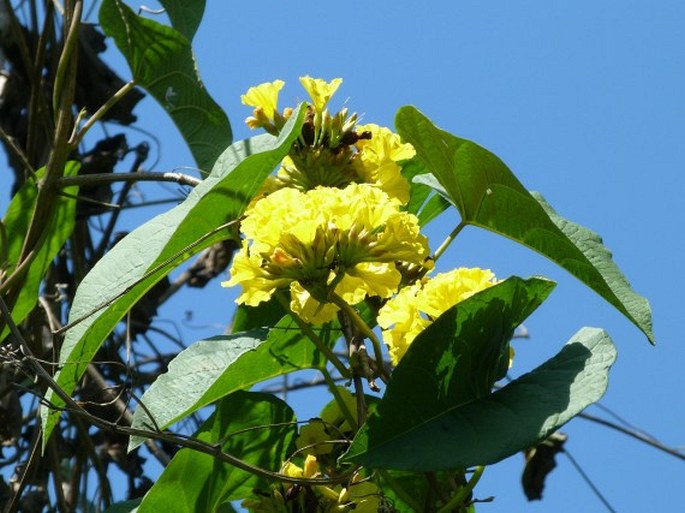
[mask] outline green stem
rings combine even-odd
[[[456,227],[447,237],[438,248],[433,255],[432,258],[436,262],[463,229],[463,228],[467,226],[462,220]]]
[[[20,159],[25,170],[35,180],[37,180],[35,170],[29,161],[28,157],[17,143],[14,137],[10,136],[1,126],[0,128],[0,137],[8,148],[14,153],[16,157]]]
[[[463,505],[463,503],[479,481],[484,471],[485,467],[483,466],[477,466],[474,471],[473,474],[467,484],[458,490],[458,491],[443,507],[439,509],[437,513],[448,513],[457,507]]]
[[[350,372],[333,352],[314,332],[309,325],[305,322],[296,314],[292,311],[286,299],[281,293],[274,294],[277,299],[291,317],[298,325],[302,332],[306,335],[334,366],[343,377],[350,378]]]
[[[383,483],[389,486],[397,496],[415,512],[420,513],[423,509],[405,489],[392,477],[388,471],[379,469],[377,472],[381,476]]]
[[[356,422],[352,413],[347,406],[338,389],[338,388],[328,370],[322,369],[321,371],[329,389],[340,409],[343,416],[350,426],[358,427],[360,424]]]
[[[133,79],[125,84],[96,111],[88,120],[80,130],[78,130],[78,123],[74,126],[74,130],[69,142],[70,146],[72,149],[76,148],[90,128],[97,122],[117,103],[129,92],[137,85]]]
[[[385,371],[383,360],[382,347],[380,342],[375,334],[357,312],[355,308],[350,305],[340,296],[333,292],[330,297],[331,301],[345,313],[365,337],[371,340],[374,350],[374,354],[376,362],[378,374],[386,383],[389,377]]]
[[[65,85],[67,73],[75,64],[71,59],[77,45],[82,6],[82,2],[76,2],[70,17],[66,21],[70,22],[64,45],[63,51],[59,61],[56,73],[53,92],[53,111],[56,118],[59,114],[62,101],[62,94]]]

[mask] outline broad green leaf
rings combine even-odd
[[[106,509],[104,513],[137,513],[138,507],[143,499],[133,499],[135,500],[130,500],[113,504]]]
[[[535,250],[567,270],[615,307],[644,332],[650,342],[655,343],[652,327],[651,311],[647,300],[633,291],[626,279],[611,258],[611,254],[602,244],[602,240],[597,234],[557,216],[545,203],[530,194],[501,160],[489,151],[469,141],[454,136],[434,126],[430,120],[413,107],[406,106],[397,111],[396,122],[398,133],[417,150],[416,157],[439,182],[444,192],[459,211],[463,222],[489,230],[512,239]]]
[[[164,7],[173,27],[191,42],[202,19],[205,7],[205,0],[160,0],[160,4]]]
[[[372,417],[355,439],[345,459],[376,468],[391,468],[418,471],[431,471],[492,464],[544,439],[588,406],[601,398],[608,384],[608,372],[616,357],[616,349],[605,331],[594,328],[582,328],[557,355],[536,369],[488,396],[461,404],[445,403],[442,410],[428,417],[414,407],[417,399],[410,390],[393,390],[393,381],[389,386],[385,397],[379,406],[377,417]],[[394,429],[392,423],[397,417],[398,406],[409,419],[400,430]],[[412,405],[414,411],[409,412],[408,405]]]
[[[243,304],[238,306],[235,311],[230,331],[234,333],[251,330],[255,328],[276,325],[283,317],[287,313],[276,297],[272,297],[269,301],[261,303],[255,307],[248,306]]]
[[[169,114],[189,146],[200,170],[210,170],[218,157],[232,141],[231,127],[225,114],[207,92],[199,77],[189,41],[181,32],[152,20],[137,15],[120,0],[103,0],[99,13],[99,21],[105,33],[114,39],[117,46],[127,60],[136,83],[147,90]],[[195,22],[189,21],[184,26],[185,31],[190,30]],[[173,22],[180,14],[180,10],[175,8]]]
[[[372,416],[367,425],[376,438],[390,440],[414,429],[420,424],[451,408],[488,396],[494,384],[507,370],[509,359],[509,342],[517,326],[543,302],[556,284],[546,279],[512,277],[466,299],[446,311],[414,340],[394,371],[386,392],[377,409],[379,416]]]
[[[313,343],[302,335],[296,323],[290,317],[285,317],[272,329],[261,328],[226,336],[219,336],[196,342],[180,353],[170,362],[167,373],[161,375],[142,396],[141,401],[146,408],[138,407],[134,414],[132,426],[143,429],[164,429],[181,419],[207,405],[235,391],[248,389],[257,383],[298,370],[312,368],[325,368],[326,360],[316,349]],[[332,344],[337,335],[326,328],[320,328],[319,335],[326,343]],[[139,437],[131,437],[129,451],[145,441]]]
[[[180,205],[140,226],[123,239],[99,261],[83,280],[76,293],[70,313],[70,322],[79,321],[66,332],[60,355],[61,368],[54,378],[69,395],[73,392],[88,364],[107,336],[137,300],[174,267],[215,242],[232,236],[227,230],[207,236],[226,223],[238,219],[267,176],[285,156],[301,128],[303,110],[298,108],[278,138],[266,134],[233,144],[221,155],[209,177],[199,184]],[[59,417],[59,412],[42,409],[46,441]],[[61,407],[61,401],[49,390],[45,399]]]
[[[56,201],[54,213],[50,218],[49,225],[44,228],[46,234],[35,258],[31,264],[23,281],[16,301],[12,310],[12,317],[15,323],[21,323],[37,304],[41,283],[49,266],[74,229],[78,187],[72,186],[64,189],[63,194]],[[27,181],[12,199],[8,207],[3,223],[6,233],[6,245],[0,248],[0,255],[7,255],[6,270],[8,277],[16,267],[35,207],[37,189],[33,182]],[[77,162],[70,161],[66,164],[63,176],[75,176],[80,166]],[[6,326],[0,334],[1,342],[10,331]],[[46,168],[42,168],[36,173],[39,178],[43,176]]]
[[[382,474],[379,473],[379,478],[382,484],[381,488],[384,494],[398,513],[416,513],[417,510],[413,508],[388,484],[387,476],[405,493],[401,494],[418,507],[418,511],[432,511],[426,502],[437,502],[439,499],[430,484],[426,474],[402,471],[389,470]],[[435,476],[438,483],[448,483],[446,473],[439,473]],[[429,500],[433,497],[433,501]]]
[[[221,444],[222,450],[254,466],[276,472],[287,457],[297,432],[296,419],[291,409],[286,403],[270,394],[243,392],[237,392],[222,400],[214,413],[193,437],[210,444]],[[137,513],[157,513],[165,511],[177,513],[212,513],[226,511],[223,504],[231,500],[238,500],[252,495],[254,488],[268,486],[262,479],[219,460],[210,455],[183,448],[174,457],[155,484],[145,496]]]
[[[448,208],[450,204],[446,199],[433,192],[431,187],[421,181],[421,177],[431,176],[426,170],[419,160],[416,157],[404,162],[402,166],[402,174],[410,183],[410,199],[407,205],[406,210],[410,213],[417,215],[420,226],[424,226]]]

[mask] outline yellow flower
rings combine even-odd
[[[381,502],[381,495],[377,486],[371,481],[363,479],[358,473],[353,476],[352,481],[349,486],[341,491],[338,501],[339,505],[349,508],[356,513],[376,513],[380,510]]]
[[[328,432],[323,421],[318,419],[312,419],[309,423],[302,427],[296,441],[296,445],[297,449],[302,451],[306,454],[322,455],[330,453],[334,447],[332,443],[325,443],[333,438]]]
[[[275,290],[281,286],[286,286],[290,280],[280,282],[268,274],[261,266],[262,260],[258,253],[249,251],[247,241],[243,241],[242,246],[242,250],[237,253],[234,258],[231,270],[232,275],[230,281],[221,283],[224,286],[230,286],[237,283],[249,282],[252,285],[248,288],[243,288],[243,292],[236,301],[240,304],[246,304],[250,306],[255,306],[264,301],[269,300]]]
[[[249,88],[245,95],[241,95],[241,102],[245,105],[261,109],[264,114],[267,118],[272,119],[277,111],[278,96],[285,83],[281,80],[276,80],[273,82],[268,82]]]
[[[333,95],[342,83],[342,79],[338,78],[334,79],[329,83],[321,79],[315,79],[309,76],[304,76],[299,79],[303,87],[307,92],[311,98],[316,112],[321,112],[323,111]]]
[[[356,397],[351,394],[347,388],[341,386],[337,386],[338,395],[342,398],[343,404],[347,411],[352,417],[354,425],[350,425],[346,415],[343,412],[340,405],[336,400],[332,401],[325,406],[321,412],[321,418],[324,423],[335,428],[340,436],[351,432],[356,431],[359,422]]]
[[[439,274],[432,278],[404,288],[381,308],[377,320],[379,325],[383,330],[383,339],[388,346],[392,362],[396,365],[408,349],[412,341],[438,317],[448,309],[474,294],[495,284],[496,280],[492,271],[475,268],[459,268],[449,272]]]
[[[297,465],[289,461],[288,461],[283,464],[281,468],[280,473],[286,476],[294,478],[299,478],[303,476],[303,469]]]
[[[297,282],[293,282],[290,286],[291,296],[290,309],[301,318],[313,324],[323,324],[334,319],[339,308],[331,303],[322,303],[313,298],[309,292]]]
[[[420,233],[417,217],[400,210],[399,202],[372,185],[352,183],[343,189],[321,187],[305,192],[288,188],[279,190],[258,201],[247,210],[240,229],[246,238],[232,265],[230,278],[223,286],[241,285],[243,289],[236,302],[254,306],[269,299],[276,290],[290,286],[291,309],[306,321],[319,324],[333,319],[338,309],[331,301],[332,292],[353,306],[369,296],[390,297],[400,284],[401,274],[395,266],[409,264],[421,265],[428,254],[427,239]]]
[[[357,162],[357,171],[365,182],[375,184],[392,197],[396,197],[405,205],[409,199],[409,183],[401,174],[401,168],[396,162],[412,158],[416,152],[411,144],[401,142],[399,135],[393,133],[387,128],[372,124],[356,126],[357,133],[371,133],[370,139],[359,139],[355,144],[359,152]]]

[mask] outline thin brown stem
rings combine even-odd
[[[356,469],[343,474],[326,478],[295,478],[258,467],[244,461],[237,457],[223,451],[220,444],[209,443],[193,438],[185,437],[175,434],[123,426],[100,418],[89,413],[68,394],[64,391],[54,379],[38,362],[13,320],[5,302],[0,295],[0,313],[5,319],[14,338],[13,343],[26,356],[26,361],[37,378],[43,380],[46,384],[66,406],[66,411],[79,416],[91,424],[105,430],[125,435],[159,440],[204,453],[247,472],[268,479],[297,484],[315,485],[343,483],[349,480]],[[55,407],[49,404],[50,409]]]
[[[41,452],[40,448],[42,431],[35,428],[31,444],[28,460],[24,466],[23,471],[14,490],[10,501],[7,503],[3,513],[15,513],[19,510],[20,502],[24,489],[27,485],[30,477],[34,472],[40,458]],[[0,295],[0,307],[5,306]]]
[[[31,175],[36,180],[36,175],[35,170],[29,161],[28,157],[17,143],[15,139],[11,136],[0,126],[0,138],[4,141],[6,145],[19,159],[24,167],[25,171]]]
[[[605,426],[620,432],[659,450],[677,458],[681,460],[685,460],[685,454],[679,450],[667,446],[656,440],[636,431],[624,427],[611,421],[583,412],[578,415],[579,417]]]
[[[55,439],[53,438],[47,443],[47,450],[52,470],[54,489],[58,510],[64,513],[68,513],[70,510],[66,501],[64,491],[62,475],[62,470],[57,449],[55,443]]]

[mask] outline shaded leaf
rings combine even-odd
[[[41,283],[48,268],[74,229],[78,187],[72,186],[65,188],[55,203],[54,212],[44,229],[46,234],[38,251],[26,274],[12,311],[12,317],[15,323],[21,323],[37,304]],[[0,255],[7,255],[6,272],[8,277],[15,270],[35,208],[37,189],[33,181],[26,181],[10,202],[3,222],[6,239],[5,244],[0,238]],[[77,162],[70,161],[66,163],[63,176],[75,176],[78,172],[79,166]],[[1,342],[9,332],[9,328],[5,327],[0,334]],[[45,167],[36,172],[39,178],[45,174]]]
[[[258,136],[232,145],[221,155],[209,177],[199,184],[180,205],[140,226],[123,239],[99,261],[83,280],[75,295],[69,318],[71,323],[80,320],[67,331],[60,353],[61,370],[54,377],[67,393],[71,394],[90,361],[107,336],[139,298],[173,268],[213,243],[232,236],[227,230],[215,231],[226,223],[238,219],[267,176],[288,152],[292,142],[300,131],[303,111],[298,108],[278,138],[267,135]],[[59,416],[59,412],[42,409],[42,417],[47,439]],[[49,390],[45,398],[61,407],[61,401]]]
[[[601,238],[591,231],[557,216],[544,201],[531,195],[501,160],[489,151],[469,141],[454,136],[436,127],[414,107],[406,106],[397,111],[396,122],[398,133],[417,150],[416,157],[439,182],[442,190],[459,211],[463,222],[484,228],[512,239],[535,250],[567,270],[615,307],[644,332],[650,342],[654,343],[650,306],[647,300],[633,291],[627,281],[611,258],[611,254],[602,244]]]
[[[417,506],[422,507],[426,502],[428,497],[433,493],[425,473],[415,473],[403,471],[387,471],[388,473],[380,476],[381,487],[385,496],[389,501],[398,513],[414,513],[417,511],[409,505],[398,495],[393,487],[387,483],[386,475],[391,478],[404,492]],[[444,483],[443,476],[439,475],[436,480],[439,483]]]
[[[141,399],[146,408],[138,407],[134,414],[132,425],[137,428],[152,429],[156,427],[163,429],[205,406],[235,391],[248,389],[256,383],[302,369],[313,368],[325,368],[326,360],[316,349],[313,343],[304,337],[294,321],[285,316],[273,329],[260,328],[232,335],[215,337],[196,342],[176,356],[169,364],[168,372],[160,376],[145,393]],[[325,342],[332,343],[337,336],[324,327],[319,334]],[[132,437],[128,449],[133,449],[145,441],[141,437]],[[155,422],[150,421],[150,414]]]
[[[221,444],[222,450],[254,466],[276,472],[288,455],[297,433],[296,419],[291,409],[286,403],[270,394],[243,392],[237,392],[220,401],[215,411],[193,437],[210,444]],[[154,485],[145,496],[137,513],[168,511],[176,513],[216,512],[225,511],[223,503],[244,498],[252,494],[254,488],[267,486],[264,480],[221,461],[209,455],[188,449],[182,449],[175,456]]]
[[[189,41],[184,35],[175,29],[137,15],[120,0],[103,0],[99,13],[100,24],[107,35],[114,38],[116,45],[126,58],[136,83],[147,90],[169,114],[189,146],[200,170],[210,170],[221,153],[232,141],[231,127],[225,113],[208,94],[198,75],[197,68]],[[190,21],[184,25],[184,30],[189,31],[194,24]],[[176,19],[180,11],[176,7],[172,20]]]
[[[438,416],[446,410],[489,395],[495,382],[507,371],[509,359],[509,343],[516,327],[543,302],[556,284],[546,279],[512,277],[466,299],[446,311],[414,340],[394,371],[386,392],[378,407],[379,417],[372,416],[367,423],[372,433],[379,432],[382,439],[391,439],[402,433],[409,432],[427,419]]]
[[[392,391],[394,380],[390,383],[384,399],[378,407],[378,417],[371,417],[365,428],[358,433],[345,459],[378,468],[392,468],[419,471],[430,471],[492,464],[544,439],[588,406],[600,399],[607,387],[609,369],[616,357],[615,348],[605,331],[594,328],[582,328],[557,355],[530,373],[526,374],[497,391],[483,398],[460,404],[445,402],[441,411],[428,418],[420,412],[408,412],[407,405],[415,405],[417,399],[408,390]],[[393,424],[399,404],[403,407],[405,417],[410,419],[399,429],[394,429]],[[419,367],[422,363],[421,352],[410,350],[405,357],[410,356]]]

